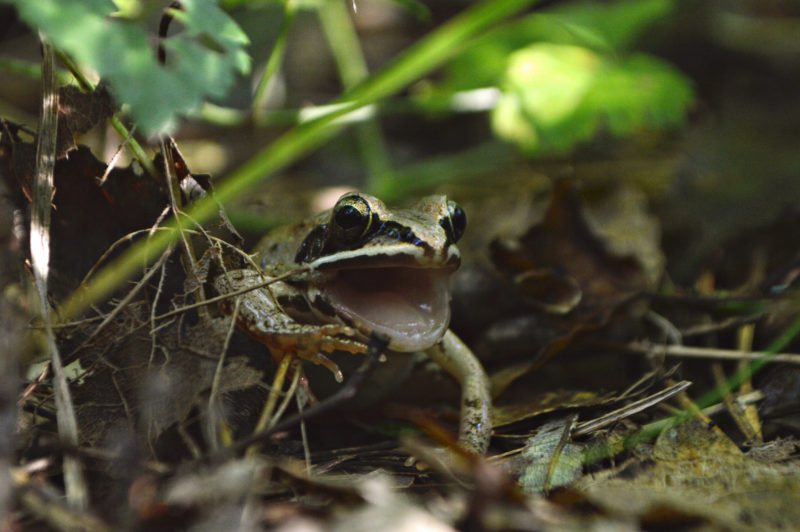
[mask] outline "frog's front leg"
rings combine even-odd
[[[285,354],[292,354],[328,368],[334,375],[337,381],[342,382],[342,374],[337,365],[322,353],[329,353],[338,350],[361,354],[367,350],[363,343],[350,339],[357,334],[356,330],[348,326],[337,324],[316,325],[299,323],[286,313],[275,300],[268,286],[260,286],[235,297],[240,298],[236,324],[253,338],[269,347],[274,357],[280,359]],[[241,269],[225,272],[214,279],[214,286],[217,292],[224,295],[262,284],[265,279],[258,271]],[[233,313],[234,299],[229,297],[220,304],[227,313]]]
[[[489,380],[481,364],[472,352],[452,331],[448,330],[439,342],[425,352],[428,357],[456,378],[462,390],[459,435],[458,443],[465,449],[476,454],[484,455],[488,448],[492,430],[490,413],[491,403]]]

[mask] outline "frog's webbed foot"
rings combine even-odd
[[[230,294],[246,289],[252,289],[244,293],[238,293],[239,305],[236,321],[238,326],[256,340],[270,348],[274,358],[279,359],[288,353],[328,368],[340,383],[343,379],[342,374],[337,365],[324,354],[338,350],[354,353],[363,353],[367,350],[364,344],[353,339],[359,333],[351,327],[341,324],[306,324],[295,321],[277,302],[270,289],[280,292],[282,285],[280,281],[274,280],[272,284],[264,285],[266,278],[258,272],[251,270],[233,270],[218,276],[213,283],[220,294]],[[235,306],[230,298],[220,303],[225,313],[232,314]]]
[[[320,326],[306,325],[299,325],[300,331],[295,331],[291,333],[264,334],[261,339],[269,348],[285,353],[292,353],[300,358],[325,367],[332,372],[337,382],[343,382],[343,375],[337,364],[324,354],[339,350],[351,353],[363,353],[367,350],[364,344],[355,340],[340,337],[339,335],[352,337],[356,334],[355,330],[349,327],[341,325],[324,325]]]

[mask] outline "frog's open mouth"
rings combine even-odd
[[[346,316],[363,333],[375,332],[382,333],[390,338],[389,348],[398,351],[419,351],[430,347],[442,336],[448,327],[450,315],[449,301],[450,297],[449,279],[452,269],[394,267],[341,269],[324,289],[328,301],[340,315]]]

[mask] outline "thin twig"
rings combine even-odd
[[[300,424],[301,438],[304,454],[304,458],[306,469],[306,474],[310,477],[312,473],[312,461],[310,447],[308,440],[305,419],[303,416],[303,409],[307,401],[307,395],[302,392],[295,395],[298,412],[300,416]]]
[[[684,338],[722,331],[728,329],[744,325],[751,324],[765,317],[766,312],[761,312],[746,316],[737,316],[728,318],[718,322],[696,325],[680,330],[680,334]]]
[[[800,364],[800,354],[790,353],[782,353],[773,355],[769,352],[759,351],[746,352],[735,350],[672,345],[656,345],[646,342],[633,342],[626,344],[616,344],[612,347],[621,351],[648,355],[654,353],[677,357],[736,360],[759,360],[769,356],[769,362],[783,362],[795,364]]]
[[[175,220],[179,220],[183,213],[183,206],[180,185],[175,169],[176,165],[173,154],[174,140],[168,137],[161,139],[160,143],[164,164],[164,171],[171,206]],[[182,224],[178,222],[178,228],[180,239],[183,245],[182,261],[186,275],[195,278],[198,263],[192,242]],[[202,302],[206,299],[203,284],[198,284],[193,293],[196,301]],[[198,312],[203,316],[206,311],[205,307],[199,307]]]
[[[279,396],[282,390],[286,374],[294,358],[292,352],[284,355],[275,374],[270,392],[254,431],[256,434],[266,430],[272,417]],[[246,456],[251,456],[258,452],[259,446],[255,444],[246,450]],[[239,302],[240,298],[235,300]]]
[[[132,136],[135,129],[135,125],[131,130],[128,135],[118,146],[114,154],[107,165],[103,174],[97,182],[100,187],[103,187],[108,177],[116,166],[124,150],[126,144]]]
[[[763,435],[761,422],[759,418],[757,408],[752,404],[743,408],[744,412],[744,416],[748,423],[753,429],[756,435],[756,441],[763,441]],[[748,324],[740,327],[738,331],[738,347],[743,350],[751,351],[755,332],[755,324]],[[753,384],[751,378],[747,378],[742,383],[739,389],[741,393],[748,393],[754,390]],[[739,361],[738,368],[739,371],[745,371],[745,367],[746,361]]]
[[[253,434],[213,454],[208,458],[212,460],[224,460],[256,443],[264,441],[274,434],[292,427],[301,422],[329,411],[355,396],[365,381],[371,374],[375,366],[388,345],[388,339],[373,332],[368,343],[364,361],[350,378],[336,393],[305,411],[297,413],[270,427],[260,434]]]
[[[683,343],[681,333],[678,328],[663,316],[652,310],[648,310],[645,314],[645,317],[660,329],[671,344],[677,344],[679,345]]]
[[[302,367],[299,360],[295,359],[294,362],[294,372],[292,381],[289,388],[285,394],[283,400],[274,413],[267,426],[269,428],[276,424],[285,411],[288,406],[288,404],[292,397],[296,392],[302,373]]]
[[[220,382],[226,356],[235,327],[239,311],[241,298],[236,298],[230,324],[223,344],[215,371],[209,396],[208,405],[208,415],[207,438],[211,449],[215,450],[219,448],[219,434],[218,425],[220,417],[218,415],[219,410],[218,401]]]
[[[158,343],[157,338],[157,333],[161,327],[156,325],[156,312],[159,300],[161,296],[163,289],[167,273],[167,268],[163,265],[160,269],[160,274],[155,293],[150,306],[150,329],[149,333],[151,338],[151,347],[147,367],[149,371],[152,367]],[[172,322],[165,322],[161,325],[164,326]]]
[[[22,408],[24,405],[31,397],[36,390],[41,384],[50,374],[50,364],[46,364],[40,373],[33,381],[28,384],[17,402],[18,407]]]
[[[84,347],[104,329],[133,299],[146,284],[149,279],[157,272],[166,261],[172,251],[169,246],[162,254],[159,259],[145,274],[123,298],[110,312],[106,314],[103,320],[82,343],[71,352],[69,357],[78,352]]]
[[[138,235],[146,233],[151,234],[155,231],[168,231],[168,228],[158,227],[153,227],[146,229],[142,229],[131,232],[118,239],[107,248],[102,255],[98,258],[82,280],[79,287],[81,287],[85,285],[94,273],[113,252],[121,245],[132,240]],[[165,210],[169,208],[166,206]]]
[[[274,283],[304,272],[309,271],[309,268],[303,267],[285,273],[273,278],[269,278],[263,282],[224,294],[209,298],[204,301],[191,304],[169,311],[156,317],[159,320],[172,316],[183,313],[191,309],[219,302],[229,298],[238,296]]]
[[[744,409],[736,402],[733,394],[731,388],[727,386],[727,379],[722,366],[721,362],[714,362],[711,368],[716,386],[722,391],[722,399],[726,409],[748,442],[759,442],[761,439],[755,429],[744,416]]]
[[[160,223],[171,208],[167,206],[156,221],[150,228],[137,230],[127,234],[115,241],[97,260],[84,277],[79,286],[85,285],[94,273],[102,264],[119,246],[132,240],[137,236],[146,233],[150,236],[157,231],[171,231],[171,229],[166,227],[159,227]],[[238,254],[255,267],[257,267],[253,262],[251,257],[246,253],[237,247],[218,237],[187,228],[183,230],[192,234],[202,234],[212,242],[226,246],[235,253]],[[71,322],[74,324],[79,324],[82,322]]]
[[[686,390],[692,383],[688,381],[682,381],[676,384],[649,396],[629,404],[624,407],[608,413],[595,419],[579,423],[573,432],[573,436],[579,436],[593,431],[608,425],[642,411],[654,405],[664,401]]]
[[[754,406],[759,401],[764,400],[764,394],[759,389],[751,392],[738,394],[734,395],[734,399],[737,405],[739,405],[743,408],[748,408]],[[702,412],[707,416],[715,415],[727,409],[723,403],[717,403],[703,409]]]

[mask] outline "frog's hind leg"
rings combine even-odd
[[[477,455],[485,454],[489,446],[492,428],[490,383],[484,369],[473,353],[455,334],[448,330],[438,343],[426,351],[427,356],[456,378],[462,389],[459,442],[462,448]]]

